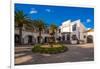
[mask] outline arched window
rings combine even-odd
[[[92,35],[88,35],[87,38],[87,43],[93,43],[93,36]]]

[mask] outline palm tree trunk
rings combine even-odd
[[[39,30],[39,43],[41,43],[41,30]]]
[[[22,42],[22,27],[19,27],[19,43],[21,46]]]

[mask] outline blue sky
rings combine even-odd
[[[80,19],[83,24],[84,24],[86,28],[94,28],[94,8],[90,8],[78,7],[73,7],[65,6],[67,7],[63,6],[54,6],[42,5],[28,4],[15,4],[15,11],[20,10],[24,11],[25,15],[26,14],[33,19],[40,19],[44,21],[45,23],[49,24],[54,23],[59,26],[63,23],[62,22],[66,21],[70,19],[73,21],[79,19]]]

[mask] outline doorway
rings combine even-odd
[[[88,35],[87,38],[87,43],[93,43],[93,36],[92,35]]]

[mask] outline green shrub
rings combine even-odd
[[[68,48],[62,45],[59,47],[53,47],[45,48],[40,46],[42,45],[36,45],[32,48],[32,52],[37,53],[41,53],[54,54],[63,52],[68,50]]]

